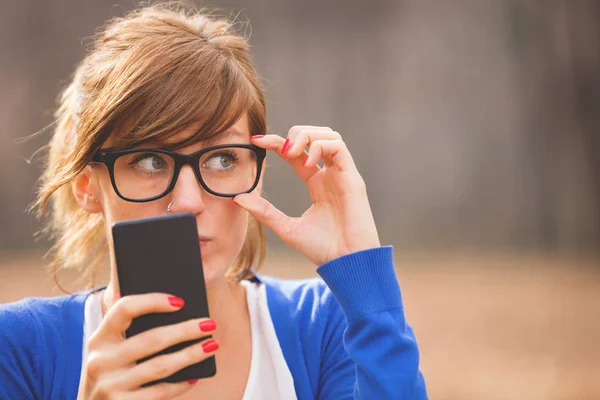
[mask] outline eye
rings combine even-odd
[[[139,168],[145,171],[150,172],[156,172],[166,168],[167,164],[164,159],[157,154],[150,153],[146,153],[138,156],[131,164],[135,165]]]
[[[236,158],[234,154],[222,152],[212,155],[205,163],[206,167],[210,169],[221,170],[225,170],[230,169],[235,162]]]

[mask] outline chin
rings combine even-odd
[[[215,261],[203,261],[203,270],[205,283],[207,288],[215,285],[225,279],[225,274],[229,268],[229,264],[225,263],[221,260]]]

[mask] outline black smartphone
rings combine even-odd
[[[185,305],[181,310],[170,313],[154,313],[135,318],[125,335],[130,337],[153,328],[178,323],[191,319],[209,317],[209,313],[198,234],[195,217],[193,213],[178,213],[161,216],[122,221],[113,224],[112,231],[120,292],[122,296],[155,292],[169,293],[184,299]],[[152,382],[144,386],[155,384],[161,382],[179,382],[194,379],[210,377],[216,375],[216,366],[215,357],[213,356],[203,361],[187,367],[166,378]],[[180,343],[155,354],[137,361],[140,363],[159,355],[176,352],[201,340],[194,340]]]

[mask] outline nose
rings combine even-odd
[[[171,210],[173,213],[184,212],[191,212],[195,214],[202,213],[205,209],[205,204],[202,197],[208,195],[201,186],[198,181],[191,166],[189,165],[184,165],[181,169],[174,188],[171,194],[171,200],[173,205]]]

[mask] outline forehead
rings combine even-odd
[[[215,143],[221,143],[230,142],[237,143],[249,140],[249,126],[247,113],[244,113],[237,122],[227,128],[224,132],[213,138],[199,142],[204,144],[205,146],[209,146]],[[158,139],[149,140],[145,145],[152,145],[152,147],[161,147],[173,149],[179,147],[179,144],[185,141],[198,133],[198,130],[202,128],[202,123],[198,122],[190,125],[178,132],[169,135],[162,140]],[[121,133],[117,131],[111,135],[102,147],[112,147]]]
[[[217,137],[202,142],[208,146],[216,142],[222,142],[231,140],[236,141],[244,140],[249,138],[249,130],[247,116],[244,114],[238,121]],[[196,134],[201,125],[200,123],[195,123],[186,128],[165,140],[164,145],[168,146],[168,145],[182,142]]]

